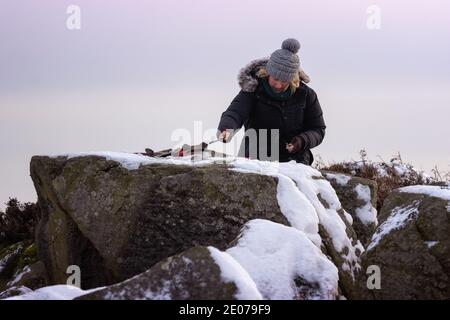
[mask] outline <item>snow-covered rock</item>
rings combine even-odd
[[[351,225],[354,219],[344,210],[334,189],[318,170],[295,162],[279,163],[237,158],[199,157],[153,158],[134,154],[103,152],[50,156],[34,156],[31,162],[31,173],[43,212],[43,218],[38,229],[38,243],[53,283],[65,283],[67,266],[76,264],[89,275],[97,274],[97,283],[90,282],[93,276],[82,278],[82,288],[92,288],[126,280],[147,270],[162,260],[198,245],[213,247],[222,252],[228,249],[237,256],[235,242],[242,243],[253,237],[263,236],[264,230],[271,230],[272,234],[286,233],[285,237],[294,240],[293,248],[302,248],[301,252],[287,248],[272,248],[286,258],[286,264],[298,257],[303,257],[325,273],[321,277],[300,262],[289,267],[283,285],[292,289],[283,298],[337,298],[337,290],[346,295],[350,294],[354,280],[360,269],[360,255],[364,250]],[[260,235],[243,233],[239,239],[241,228],[250,221],[265,221],[251,224],[249,230],[259,230]],[[278,297],[278,293],[271,293],[269,284],[264,294],[266,298]],[[252,277],[255,273],[246,269],[242,260],[241,265]],[[339,288],[336,287],[336,271],[339,279]],[[368,201],[363,189],[361,197]],[[258,251],[256,246],[246,250]],[[84,259],[81,255],[88,255],[91,259]],[[58,242],[50,241],[57,238]]]
[[[247,270],[265,299],[289,300],[296,299],[336,299],[338,295],[338,269],[310,240],[305,233],[294,228],[285,226],[265,220],[252,220],[245,225],[244,229],[235,246],[226,251],[232,256]]]
[[[82,271],[82,288],[92,288],[119,282],[146,271],[161,260],[197,245],[213,246],[223,251],[238,234],[242,226],[251,219],[268,219],[288,226],[288,219],[281,213],[277,198],[277,179],[266,175],[234,172],[226,165],[203,161],[197,165],[186,159],[157,159],[130,154],[128,159],[124,154],[110,155],[111,159],[103,156],[55,157],[33,157],[31,164],[31,173],[38,195],[43,217],[37,231],[37,243],[53,283],[65,283],[67,277],[66,268],[71,265],[79,265]],[[83,255],[91,257],[86,260]]]
[[[363,299],[450,299],[450,215],[446,207],[450,199],[450,191],[449,187],[427,186],[410,186],[397,189],[387,197],[379,216],[380,224],[373,236],[369,245],[362,259],[363,271],[374,265],[380,267],[381,288],[376,290],[369,290],[367,286],[367,279],[364,272],[361,273],[354,293],[356,298]]]
[[[77,298],[81,300],[210,300],[261,300],[262,297],[254,282],[245,270],[228,254],[213,247],[194,247],[178,255],[166,259],[160,262],[147,271],[121,283],[107,287]]]
[[[378,224],[376,205],[377,201],[377,193],[378,187],[376,182],[372,180],[352,176],[348,174],[336,173],[324,170],[321,171],[326,179],[330,181],[338,196],[343,208],[351,215],[353,221],[352,225],[360,241],[365,245],[369,242]]]
[[[27,265],[23,268],[17,271],[12,278],[7,284],[8,287],[19,287],[23,286],[32,289],[36,289],[42,287],[46,285],[48,281],[45,267],[42,261],[37,261],[37,262]]]

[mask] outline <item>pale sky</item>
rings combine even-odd
[[[289,36],[301,42],[300,59],[302,66],[312,79],[310,86],[318,95],[324,114],[327,130],[323,143],[312,151],[328,163],[356,159],[361,148],[366,148],[370,159],[377,161],[379,156],[387,161],[399,151],[404,160],[429,173],[435,165],[443,171],[450,171],[450,40],[450,2],[446,0],[408,1],[321,0],[311,1],[288,0],[268,1],[217,0],[163,1],[113,1],[87,0],[57,1],[7,0],[0,3],[0,149],[2,153],[0,171],[0,209],[10,196],[23,201],[36,201],[36,196],[29,174],[29,162],[32,156],[84,151],[143,151],[147,146],[157,150],[173,146],[172,134],[183,128],[192,132],[198,120],[204,130],[216,128],[221,114],[239,91],[237,76],[239,69],[252,60],[270,55]],[[69,30],[66,25],[68,5],[78,5],[81,10],[81,30]],[[381,10],[380,29],[372,30],[367,27],[369,5],[377,5]]]

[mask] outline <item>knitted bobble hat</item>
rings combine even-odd
[[[299,41],[293,38],[289,38],[284,40],[280,49],[277,50],[272,53],[267,63],[266,67],[268,74],[276,79],[281,81],[290,82],[294,78],[295,74],[299,72],[300,63],[297,53],[300,48],[300,44]]]

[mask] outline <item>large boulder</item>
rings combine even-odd
[[[42,217],[37,230],[37,240],[39,256],[45,264],[53,284],[66,283],[67,269],[70,265],[79,265],[81,272],[81,284],[84,289],[104,286],[123,281],[148,270],[162,260],[196,246],[212,246],[223,251],[232,247],[245,223],[252,220],[262,220],[294,228],[302,233],[306,242],[315,247],[337,268],[339,279],[339,294],[350,296],[355,278],[360,269],[359,257],[364,250],[352,226],[352,217],[343,209],[335,191],[318,170],[298,163],[275,163],[239,158],[229,161],[211,159],[195,161],[171,158],[163,159],[120,153],[97,153],[59,156],[34,156],[31,162],[31,175],[37,191]],[[288,297],[313,297],[330,298],[337,297],[337,290],[298,276],[295,281],[299,286],[299,292]]]
[[[388,196],[385,201],[379,216],[380,224],[369,245],[362,259],[362,266],[364,271],[371,266],[378,266],[380,273],[380,288],[372,287],[375,273],[370,272],[366,275],[362,272],[354,293],[354,298],[363,299],[450,299],[450,191],[448,187],[430,186],[412,186],[398,189]]]
[[[350,296],[356,275],[360,270],[359,258],[364,249],[352,226],[352,217],[343,209],[334,189],[319,171],[308,166],[293,162],[276,164],[264,162],[244,161],[233,164],[233,166],[252,172],[257,172],[261,174],[271,174],[278,177],[278,197],[280,206],[284,215],[288,217],[291,226],[305,234],[314,244],[319,246],[328,259],[334,263],[338,270],[339,276],[339,291],[344,296]]]
[[[337,194],[342,205],[342,208],[352,216],[353,223],[353,227],[359,239],[364,246],[366,246],[370,240],[378,224],[376,207],[377,199],[377,189],[378,189],[376,181],[353,176],[352,175],[323,170],[320,171],[326,179],[330,182]]]
[[[262,298],[253,281],[246,272],[231,256],[212,247],[194,247],[182,253],[159,262],[147,271],[121,283],[78,297],[77,300],[224,300],[247,299],[253,300]]]
[[[261,218],[288,225],[288,221],[280,211],[277,200],[277,178],[269,176],[231,171],[223,164],[196,166],[153,163],[130,169],[117,162],[99,156],[59,157],[36,156],[31,159],[31,174],[37,193],[42,216],[37,232],[39,255],[47,267],[52,283],[66,283],[68,266],[77,265],[81,268],[82,288],[92,288],[125,280],[148,269],[163,259],[198,245],[213,246],[223,250],[238,235],[242,225],[250,219]]]

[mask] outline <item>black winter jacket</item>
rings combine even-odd
[[[268,155],[271,155],[271,129],[279,129],[279,152],[277,159],[281,162],[294,161],[311,165],[314,159],[310,149],[315,147],[323,141],[326,127],[323,117],[323,113],[316,93],[303,82],[293,95],[287,101],[278,101],[270,97],[265,91],[256,74],[259,68],[267,63],[267,58],[253,61],[241,70],[238,78],[241,90],[221,117],[218,128],[219,132],[229,129],[237,130],[244,126],[247,133],[249,129],[256,129],[257,159],[266,160],[264,156],[266,152],[262,152],[259,147],[260,140],[267,142]],[[303,142],[303,147],[298,153],[289,153],[285,147],[286,143],[290,143],[295,136],[300,136]],[[249,146],[250,139],[244,138],[238,155],[252,158]],[[268,135],[261,140],[261,134]],[[267,129],[267,133],[259,129]]]

